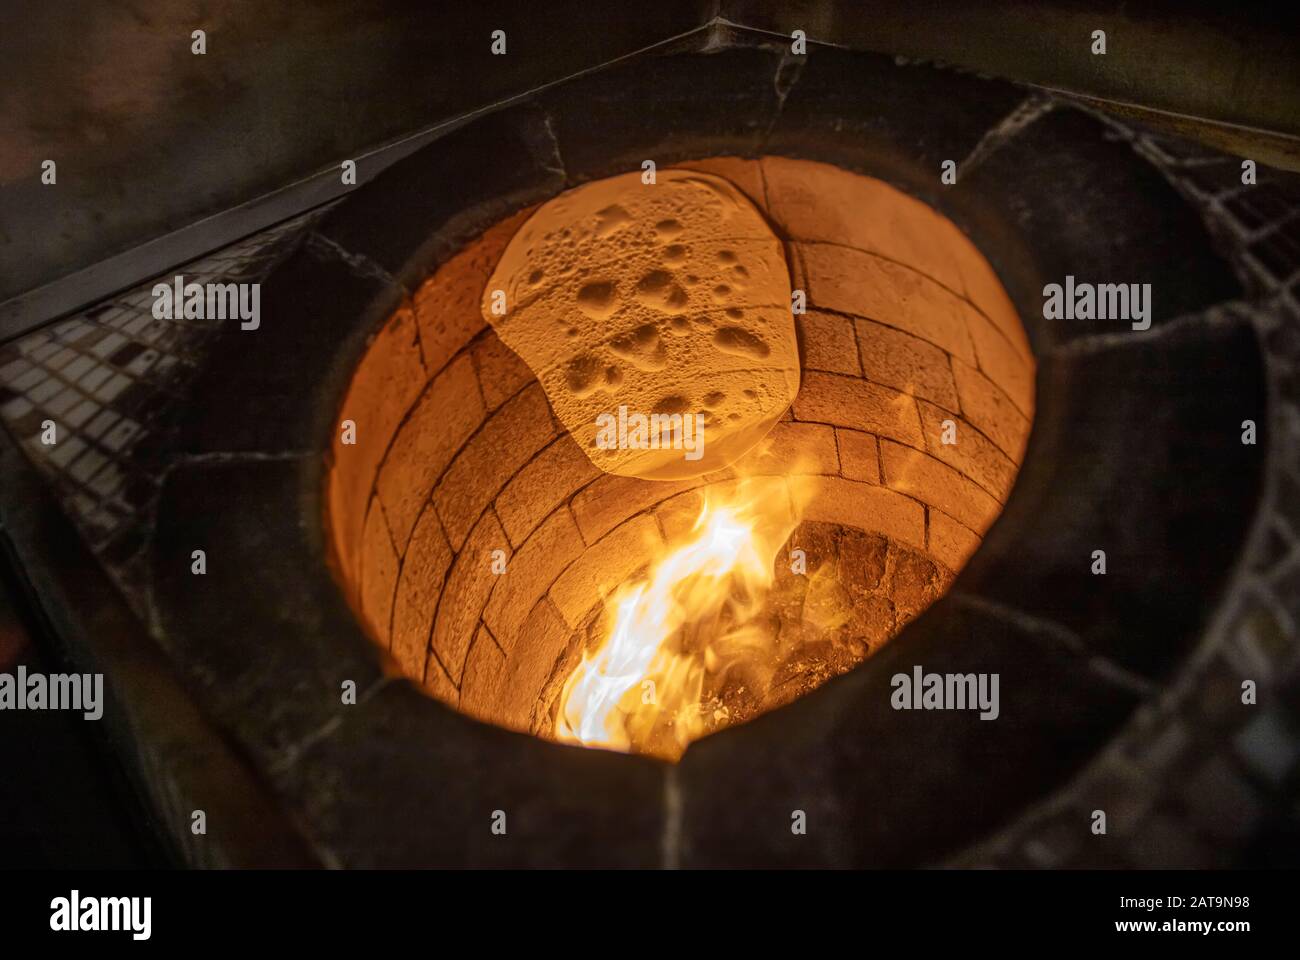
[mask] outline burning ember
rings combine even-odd
[[[711,707],[704,692],[734,667],[769,660],[777,639],[762,616],[779,552],[799,522],[800,492],[784,477],[742,479],[732,495],[709,494],[691,530],[651,564],[646,573],[623,584],[606,603],[606,637],[567,678],[561,694],[556,729],[559,740],[677,759],[689,743],[727,720],[725,707]]]

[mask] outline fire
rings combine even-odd
[[[798,522],[800,493],[783,477],[765,477],[740,480],[731,494],[706,493],[704,505],[689,533],[667,548],[644,575],[622,584],[609,599],[604,612],[608,630],[598,649],[587,654],[564,682],[555,731],[560,740],[631,752],[654,753],[674,760],[719,717],[707,715],[702,699],[706,677],[720,675],[732,664],[754,658],[774,642],[760,617],[779,553]]]

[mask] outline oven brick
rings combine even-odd
[[[888,487],[911,496],[948,513],[969,527],[982,533],[999,513],[999,503],[980,487],[962,474],[925,453],[887,441],[882,441],[881,451],[885,482]]]
[[[798,241],[818,241],[876,254],[908,266],[956,292],[963,289],[956,255],[945,245],[935,243],[935,230],[942,219],[925,204],[876,179],[845,176],[841,169],[827,164],[767,156],[761,161],[766,184],[771,218],[784,229],[785,234]]]
[[[496,499],[495,508],[512,543],[517,545],[523,542],[543,519],[572,496],[579,489],[599,476],[600,472],[568,433],[564,433],[539,453],[514,476]]]
[[[875,484],[881,483],[879,464],[878,442],[875,436],[857,431],[840,428],[836,428],[836,434],[842,475],[848,479]]]
[[[924,507],[917,501],[880,486],[834,477],[810,478],[812,498],[804,510],[803,519],[808,521],[833,523],[882,534],[924,550],[925,530]]]
[[[968,362],[974,363],[974,348],[968,328],[968,320],[979,313],[964,299],[905,266],[861,251],[821,244],[796,244],[806,276],[808,297],[812,306],[871,319],[919,337]]]
[[[654,515],[659,523],[667,542],[671,544],[687,535],[698,518],[704,502],[704,487],[683,492],[671,497],[654,508]]]
[[[920,447],[923,443],[915,401],[912,397],[895,390],[854,378],[818,372],[807,372],[793,406],[796,420],[824,423],[868,432]]]
[[[410,309],[401,309],[384,325],[358,366],[342,406],[338,422],[349,419],[356,423],[356,444],[343,445],[341,431],[336,429],[332,442],[333,465],[330,474],[331,514],[337,554],[346,576],[355,576],[366,503],[371,495],[379,465],[401,420],[415,402],[427,382],[419,348],[414,315]]]
[[[977,370],[955,359],[952,367],[963,416],[987,436],[1016,464],[1021,463],[1029,431],[1029,422],[1017,409],[1004,392]]]
[[[398,560],[381,505],[376,497],[371,499],[365,524],[362,546],[360,598],[362,611],[373,635],[382,646],[389,647],[390,616],[396,584]]]
[[[392,620],[393,628],[391,648],[394,656],[409,676],[420,677],[423,673],[435,613],[440,593],[453,556],[434,510],[426,510],[417,523],[401,566]]]
[[[981,543],[980,535],[939,510],[931,507],[929,511],[928,544],[928,551],[931,556],[944,565],[953,573],[958,573]]]
[[[550,515],[517,551],[511,560],[505,573],[500,576],[483,613],[483,620],[505,650],[510,651],[532,607],[549,589],[554,581],[584,550],[584,542],[568,508],[560,508]]]
[[[432,656],[426,656],[424,670],[422,686],[426,693],[438,700],[452,706],[457,706],[460,699],[460,693],[436,658]],[[418,669],[413,676],[420,676]]]
[[[797,327],[803,349],[803,368],[856,376],[861,376],[861,371],[852,320],[846,317],[815,310],[811,310],[797,317]]]
[[[477,241],[448,260],[417,290],[413,298],[426,367],[435,374],[488,325],[480,312],[483,289],[509,241],[533,211],[533,207],[521,211],[487,229]]]
[[[793,474],[839,474],[840,466],[833,427],[819,423],[780,422],[775,424],[765,439],[733,465],[733,472],[740,476],[764,476]]]
[[[985,258],[968,238],[954,225],[948,223],[944,225],[945,240],[957,254],[958,265],[967,298],[1004,334],[1024,360],[1032,363],[1033,354],[1022,323],[1002,284]]]
[[[500,339],[495,332],[489,330],[471,350],[483,396],[489,411],[493,411],[536,379],[532,371],[523,360]]]
[[[454,549],[458,549],[481,513],[502,489],[513,475],[554,438],[555,430],[549,406],[541,385],[534,383],[502,407],[465,446],[448,469],[433,494],[433,501]]]
[[[767,203],[761,169],[758,161],[732,157],[716,157],[673,164],[673,168],[689,170],[710,174],[726,179],[744,193],[757,208],[766,213]]]
[[[469,648],[460,689],[459,708],[471,716],[488,722],[497,723],[499,706],[510,698],[504,681],[505,655],[484,626],[479,624]],[[438,664],[430,662],[429,673],[433,672]]]
[[[519,634],[519,642],[505,646],[507,652],[502,675],[502,687],[511,693],[507,702],[502,704],[500,718],[505,726],[524,732],[541,732],[541,711],[547,706],[542,701],[543,691],[566,649],[573,633],[549,600],[543,596],[532,608]]]
[[[494,512],[488,509],[482,516],[454,561],[444,589],[444,602],[440,602],[432,637],[432,649],[455,683],[461,683],[469,641],[499,578],[492,570],[492,553],[501,549],[509,562],[511,547]]]
[[[791,277],[792,291],[796,289],[807,291],[807,273],[803,265],[798,245],[788,239],[783,242],[783,247]]]
[[[861,356],[862,369],[867,379],[892,387],[904,393],[925,398],[952,409],[957,407],[958,395],[947,353],[924,340],[872,321],[860,319],[854,323]]]
[[[969,329],[975,346],[979,369],[1008,396],[1022,414],[1032,416],[1034,396],[1034,365],[1020,355],[1008,339],[986,318],[976,313],[970,317]]]
[[[377,488],[388,514],[396,543],[404,545],[433,486],[456,452],[484,419],[484,411],[469,355],[462,355],[434,380],[396,436],[388,456],[379,472]]]
[[[706,482],[705,478],[695,478],[678,481],[659,481],[607,474],[600,477],[577,493],[572,500],[573,515],[586,543],[594,543],[620,523],[683,491],[693,489]]]
[[[930,455],[944,462],[978,484],[1000,502],[1006,502],[1018,469],[1013,461],[965,419],[924,401],[919,401],[926,444],[925,448]],[[952,419],[957,424],[956,444],[942,444],[943,424],[944,419]]]
[[[451,304],[465,300],[464,296],[448,295],[436,278],[415,294],[415,301],[421,334],[421,347],[427,368],[437,373],[487,327],[476,301],[469,307],[452,307]]]
[[[576,629],[594,605],[625,581],[664,545],[654,515],[643,514],[633,518],[616,528],[586,550],[560,575],[549,591],[550,599],[571,629]]]

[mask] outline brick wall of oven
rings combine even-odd
[[[327,491],[338,573],[370,632],[411,676],[444,702],[494,704],[494,720],[525,729],[536,700],[518,691],[542,690],[562,649],[603,594],[627,578],[648,555],[692,518],[707,487],[733,482],[737,472],[786,473],[799,464],[816,491],[804,519],[869,531],[925,554],[951,574],[959,571],[1005,503],[1023,455],[1033,411],[1034,361],[1020,321],[989,265],[957,228],[926,206],[879,182],[821,164],[770,157],[760,161],[720,158],[683,165],[729,178],[754,201],[785,240],[793,287],[807,291],[808,312],[796,318],[803,368],[799,396],[771,435],[767,456],[749,456],[732,470],[676,483],[602,475],[561,427],[532,371],[501,342],[480,316],[480,292],[510,238],[532,211],[523,211],[497,224],[440,268],[379,331],[354,376],[338,418],[356,423],[356,444],[344,446],[337,431]],[[956,444],[943,443],[944,422],[956,424]],[[507,572],[493,573],[494,551]]]

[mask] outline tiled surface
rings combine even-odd
[[[235,321],[154,318],[153,284],[183,275],[187,282],[252,283],[264,279],[288,244],[320,214],[313,212],[260,233],[141,284],[95,306],[0,346],[0,422],[48,480],[89,544],[131,597],[138,584],[125,573],[151,523],[151,513],[165,465],[160,455],[170,428],[170,414],[184,397],[191,376],[203,362],[209,342],[221,324]],[[46,427],[53,422],[53,444]]]

